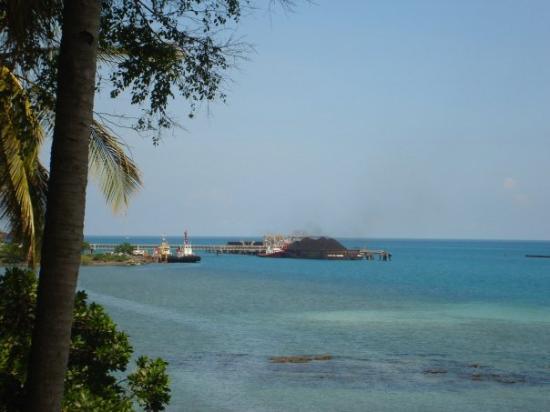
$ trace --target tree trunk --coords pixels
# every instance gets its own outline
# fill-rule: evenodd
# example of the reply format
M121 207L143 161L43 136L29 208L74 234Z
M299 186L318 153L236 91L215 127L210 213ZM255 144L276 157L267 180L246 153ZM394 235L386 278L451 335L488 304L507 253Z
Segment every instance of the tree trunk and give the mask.
M36 412L60 412L69 351L74 301L82 245L88 165L88 152L95 83L97 46L100 17L101 0L64 0L62 37L60 50L55 124L51 157L51 172L48 189L48 198L41 261L36 318L28 373L26 410Z

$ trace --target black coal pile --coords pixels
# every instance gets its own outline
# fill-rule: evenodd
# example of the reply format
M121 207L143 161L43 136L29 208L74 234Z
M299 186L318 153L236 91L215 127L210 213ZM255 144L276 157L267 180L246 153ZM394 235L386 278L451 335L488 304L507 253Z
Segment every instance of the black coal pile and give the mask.
M289 245L286 251L288 257L302 258L325 259L337 253L339 257L345 257L347 249L339 242L332 238L323 237L317 238L312 238L306 237Z
M306 237L299 241L296 241L289 245L288 250L299 251L342 251L346 249L342 244L333 238L321 237L317 239L313 238Z

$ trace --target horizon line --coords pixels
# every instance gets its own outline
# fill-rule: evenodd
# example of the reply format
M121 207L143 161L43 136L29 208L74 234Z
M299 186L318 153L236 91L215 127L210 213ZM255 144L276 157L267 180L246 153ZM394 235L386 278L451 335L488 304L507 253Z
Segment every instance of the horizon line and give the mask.
M431 240L436 241L502 241L507 242L520 241L543 242L550 242L550 238L544 239L508 238L492 238L446 237L398 237L376 236L332 236L324 234L305 234L305 237L330 237L338 239L361 239L384 240L396 240L427 241ZM167 234L163 235L155 234L134 234L130 235L118 234L84 234L84 237L88 236L97 237L123 237L127 238L138 237L184 237L180 234ZM262 238L266 235L207 235L202 234L190 236L192 238L231 238L229 237L240 238ZM280 233L272 233L276 235ZM292 236L292 234L288 234L288 236Z

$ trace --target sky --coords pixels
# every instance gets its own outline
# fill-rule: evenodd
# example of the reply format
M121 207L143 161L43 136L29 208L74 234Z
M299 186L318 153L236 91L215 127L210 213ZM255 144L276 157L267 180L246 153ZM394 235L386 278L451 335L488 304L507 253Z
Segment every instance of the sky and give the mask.
M188 229L191 235L256 236L297 231L340 237L511 239L550 239L550 6L548 1L465 0L317 1L313 3L299 2L292 13L260 10L244 18L236 34L254 45L255 51L235 69L228 72L227 102L204 105L193 120L187 118L186 101L177 98L168 109L185 128L166 131L159 146L125 129L118 130L142 170L144 186L124 213L114 215L92 182L88 191L85 228L86 235L177 235ZM136 109L124 98L114 101L105 93L96 97L96 111L132 114Z

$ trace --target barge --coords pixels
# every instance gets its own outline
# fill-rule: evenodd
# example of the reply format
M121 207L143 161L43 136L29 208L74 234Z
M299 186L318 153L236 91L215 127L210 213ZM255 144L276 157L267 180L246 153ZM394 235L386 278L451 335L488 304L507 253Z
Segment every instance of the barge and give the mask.
M313 238L311 237L305 237L299 240L293 240L286 239L279 243L266 246L266 252L258 254L259 257L286 258L316 259L333 260L360 260L366 258L365 254L360 249L348 249L335 239L326 237Z

